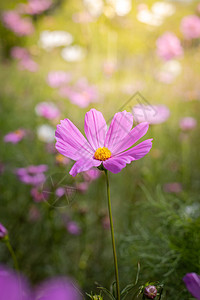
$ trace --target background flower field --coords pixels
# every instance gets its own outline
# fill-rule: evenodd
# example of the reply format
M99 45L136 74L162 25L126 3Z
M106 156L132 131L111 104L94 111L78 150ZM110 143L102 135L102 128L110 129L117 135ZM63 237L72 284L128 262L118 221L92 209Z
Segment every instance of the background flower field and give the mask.
M118 174L110 174L111 195L119 265L120 283L122 287L136 279L138 261L140 263L139 286L148 281L159 281L164 284L163 299L183 300L194 299L187 290L182 279L186 273L195 272L200 274L200 152L199 131L200 92L199 80L200 42L200 1L163 1L158 5L158 1L82 1L42 0L44 6L32 6L27 2L9 0L1 2L0 81L1 100L0 113L0 134L1 138L0 157L0 179L1 195L0 222L6 227L21 270L34 285L47 278L59 275L67 275L74 278L83 292L97 292L96 283L109 288L113 281L112 256L104 174L95 169L78 175L74 178L68 174L74 162L58 154L55 148L55 132L57 124L64 118L68 118L84 133L84 114L93 107L101 111L109 125L115 113L122 110L133 112L135 124L142 121L151 122L146 138L153 138L153 147L146 157L129 165ZM5 244L0 243L0 261L13 269L13 263ZM186 31L183 18L193 15L192 23ZM12 9L18 16L9 13Z

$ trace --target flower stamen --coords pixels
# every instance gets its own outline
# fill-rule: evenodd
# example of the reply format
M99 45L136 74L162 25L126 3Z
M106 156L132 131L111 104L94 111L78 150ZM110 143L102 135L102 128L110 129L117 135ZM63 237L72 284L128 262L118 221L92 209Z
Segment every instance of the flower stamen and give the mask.
M104 147L101 147L97 149L94 155L94 158L98 160L104 161L111 157L111 152L108 148Z

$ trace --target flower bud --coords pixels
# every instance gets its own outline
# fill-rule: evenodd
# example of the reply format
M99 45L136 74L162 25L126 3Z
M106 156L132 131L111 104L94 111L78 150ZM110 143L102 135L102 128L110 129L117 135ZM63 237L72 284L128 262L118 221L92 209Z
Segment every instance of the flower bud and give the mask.
M155 286L151 285L147 285L149 286L145 287L144 292L144 296L145 294L146 298L150 299L154 299L155 298L157 294L157 290Z
M6 236L7 236L8 233L6 228L0 223L0 240L4 238Z

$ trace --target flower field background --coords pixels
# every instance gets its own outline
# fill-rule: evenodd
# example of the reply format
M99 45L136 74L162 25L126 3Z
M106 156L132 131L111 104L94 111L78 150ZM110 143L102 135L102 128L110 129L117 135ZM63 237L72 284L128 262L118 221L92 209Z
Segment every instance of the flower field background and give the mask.
M162 299L184 300L193 299L187 290L182 279L186 273L194 272L200 275L200 144L199 140L200 80L200 1L104 1L61 1L9 1L0 2L1 15L0 32L0 90L1 94L0 123L1 146L0 151L0 221L8 230L11 244L15 252L21 272L35 285L48 278L60 275L66 275L76 280L83 293L98 293L97 284L109 288L114 280L109 220L107 211L105 175L96 168L73 177L68 174L74 162L57 152L55 145L55 129L60 120L68 118L84 133L84 117L87 111L94 108L102 112L109 126L115 112L126 110L133 113L134 125L143 121L151 123L145 139L153 138L153 146L149 154L139 161L133 162L117 174L110 173L111 196L119 267L120 286L124 287L127 283L134 282L140 265L138 287L148 282L159 282L164 284ZM13 262L5 244L0 243L0 263L14 268Z

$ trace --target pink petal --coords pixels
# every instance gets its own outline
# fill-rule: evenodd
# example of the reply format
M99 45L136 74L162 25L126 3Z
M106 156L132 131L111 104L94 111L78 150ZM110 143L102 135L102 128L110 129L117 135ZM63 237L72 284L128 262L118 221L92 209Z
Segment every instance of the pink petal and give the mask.
M126 165L126 164L130 164L132 161L137 160L145 156L150 150L152 146L152 139L149 139L142 142L129 150L117 155L112 157L104 162L103 161L103 165L105 168L113 173L117 173L121 171Z
M65 120L61 120L61 124L57 125L57 129L55 134L57 142L56 144L56 148L60 153L69 158L73 160L78 160L82 158L88 157L92 157L94 153L93 149L91 147L87 141L74 124L68 119L63 119Z
M105 120L101 112L100 112L95 109L91 109L90 111L86 113L85 118L85 125L84 127L86 136L90 144L94 150L95 152L99 147L103 147L104 146L105 136L106 138L107 126Z
M104 146L108 148L112 153L115 148L116 148L121 141L130 131L132 127L133 123L133 115L130 113L126 111L124 111L115 114L114 118L113 118L106 136L105 142Z
M129 148L135 143L142 137L145 135L148 130L149 126L150 125L146 122L142 122L144 123L141 123L131 130L124 139L119 142L114 148L112 152L113 155L119 153L120 153Z
M71 175L74 177L79 173L81 172L90 170L93 167L98 167L101 163L101 161L93 159L94 158L82 158L78 160L73 166L69 173Z

